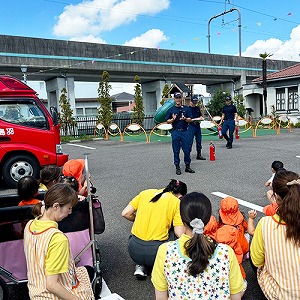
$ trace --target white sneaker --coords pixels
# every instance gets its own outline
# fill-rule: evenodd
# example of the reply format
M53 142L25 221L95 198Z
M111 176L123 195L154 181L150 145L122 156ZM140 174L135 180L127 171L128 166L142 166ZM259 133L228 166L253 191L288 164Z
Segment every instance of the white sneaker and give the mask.
M136 265L134 275L135 276L139 279L141 279L147 277L147 273L145 267L141 265Z

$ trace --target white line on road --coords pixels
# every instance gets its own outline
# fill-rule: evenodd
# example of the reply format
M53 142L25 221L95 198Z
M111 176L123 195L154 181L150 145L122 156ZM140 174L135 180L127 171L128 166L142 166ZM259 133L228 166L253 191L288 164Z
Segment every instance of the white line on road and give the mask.
M300 158L300 155L297 155L296 158Z
M234 198L238 201L239 204L255 210L261 212L263 212L263 207L260 206L246 201L244 200L242 200L232 196ZM211 194L219 197L224 198L228 196L231 196L220 192L212 192Z
M67 145L75 146L76 147L80 147L93 150L96 150L96 148L85 146L71 143L67 143Z

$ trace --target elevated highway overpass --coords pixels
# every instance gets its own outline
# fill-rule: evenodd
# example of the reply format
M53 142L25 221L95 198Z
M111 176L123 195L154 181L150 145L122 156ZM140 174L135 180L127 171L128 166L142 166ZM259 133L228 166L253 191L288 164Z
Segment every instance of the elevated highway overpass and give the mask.
M111 82L134 82L134 76L139 75L143 88L145 111L154 111L158 106L163 87L166 82L182 82L190 84L203 84L208 86L208 91L212 92L221 85L230 90L240 90L245 83L250 83L252 79L261 76L262 63L260 58L255 58L180 51L102 44L14 36L0 35L0 73L22 78L21 65L27 65L27 79L45 81L50 105L57 104L61 89L67 81L71 105L75 105L74 86L74 81L97 82L101 81L101 75L104 70L109 72ZM268 66L268 72L276 71L295 64L296 62L271 60Z

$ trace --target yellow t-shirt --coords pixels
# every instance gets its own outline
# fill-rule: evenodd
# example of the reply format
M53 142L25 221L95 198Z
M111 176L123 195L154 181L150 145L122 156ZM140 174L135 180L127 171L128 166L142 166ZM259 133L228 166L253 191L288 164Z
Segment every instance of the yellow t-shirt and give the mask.
M49 189L46 187L47 186L42 183L40 183L39 186L39 191L46 191Z
M165 193L155 202L149 202L156 195L162 192L164 190L151 189L143 191L134 198L129 204L136 210L136 215L132 230L132 234L145 241L156 240L163 241L168 239L168 232L172 225L175 226L182 226L183 224L181 219L179 210L180 200L170 192Z
M164 243L159 247L153 269L152 274L151 280L156 290L161 291L168 291L168 283L164 274L164 265L166 258L167 247L168 243ZM225 245L228 249L230 271L229 276L230 294L236 294L240 292L244 289L244 283L240 268L236 257L233 250L227 245ZM192 238L184 233L178 240L179 241L180 251L183 256L187 258L186 252L184 246L185 242Z
M69 260L69 242L67 237L62 233L57 233L53 235L50 241L47 252L45 263L45 271L46 275L53 275L68 272ZM41 233L51 227L58 228L58 224L54 221L42 221L37 218L36 217L30 226L30 231L37 233Z

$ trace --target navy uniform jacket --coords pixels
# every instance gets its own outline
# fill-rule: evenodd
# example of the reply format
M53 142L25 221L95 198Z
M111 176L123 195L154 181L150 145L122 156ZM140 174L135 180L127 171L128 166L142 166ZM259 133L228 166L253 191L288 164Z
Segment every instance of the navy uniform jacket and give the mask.
M177 116L173 123L172 122L173 130L187 130L187 128L189 124L184 120L180 120L181 116L182 118L182 114L187 118L191 118L191 113L188 106L182 106L178 107L174 106L168 110L166 117L166 121L167 120L172 118L172 114L177 114Z
M235 118L234 116L237 111L236 107L232 104L228 105L230 106L225 105L222 110L222 113L224 113L224 120L227 121L234 120Z
M199 106L197 106L193 107L189 106L191 117L192 119L201 117L202 115L201 111ZM199 121L195 122L192 122L188 125L199 125Z

